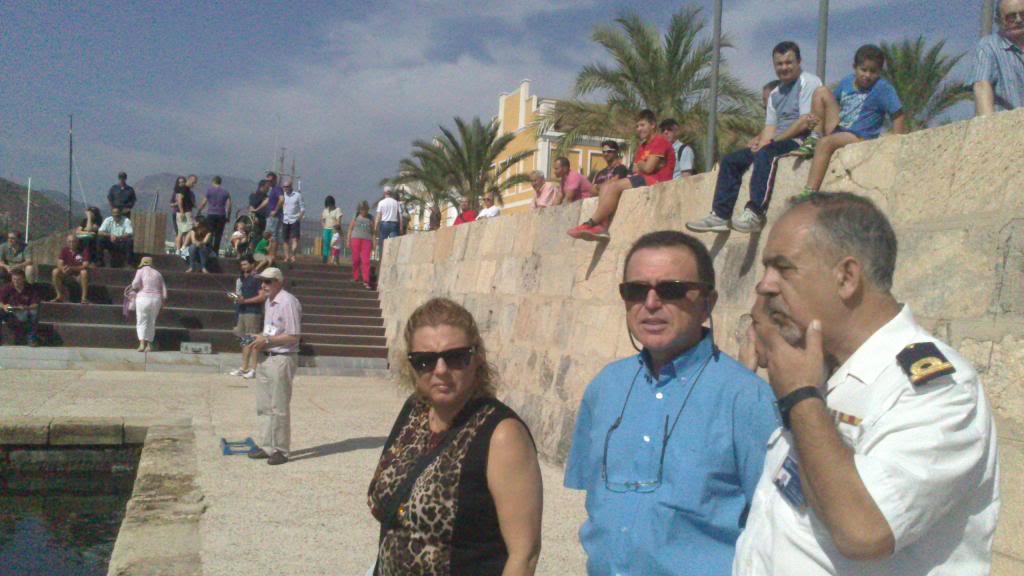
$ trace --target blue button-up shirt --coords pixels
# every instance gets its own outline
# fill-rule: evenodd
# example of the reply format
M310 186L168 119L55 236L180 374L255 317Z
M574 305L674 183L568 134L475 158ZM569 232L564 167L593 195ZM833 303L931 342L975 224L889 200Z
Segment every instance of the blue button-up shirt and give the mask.
M972 83L987 81L993 86L995 111L1009 110L1024 107L1024 51L997 32L981 39L977 48L975 66L971 79Z
M700 342L663 367L656 377L651 373L646 353L611 363L589 384L580 407L565 473L565 487L587 490L586 506L588 517L578 536L588 556L589 575L731 575L735 544L743 527L763 465L767 439L779 425L772 392L765 382L723 353L716 353L709 334ZM681 417L667 444L661 485L651 493L609 491L601 473L606 434L619 416L634 378L635 383L619 425L608 441L607 480L616 489L631 482L648 482L657 478L667 415L670 427L686 401ZM696 377L710 357L701 375Z

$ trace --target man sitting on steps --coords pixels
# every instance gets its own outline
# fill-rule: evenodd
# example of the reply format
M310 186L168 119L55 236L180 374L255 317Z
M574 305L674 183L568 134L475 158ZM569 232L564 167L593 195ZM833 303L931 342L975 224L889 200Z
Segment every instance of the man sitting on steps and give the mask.
M38 346L37 328L38 322L38 314L40 298L35 287L27 282L25 271L21 269L14 269L11 274L11 282L0 289L0 324L6 323L13 329L18 339L27 330L28 342L31 347Z
M52 271L52 283L56 296L50 303L59 303L67 301L67 292L63 284L65 277L77 277L81 288L81 304L88 304L88 285L89 269L91 265L88 249L82 246L75 234L69 234L66 238L66 246L61 250L56 268Z
M760 134L750 141L747 147L728 154L721 161L711 214L702 219L689 222L685 226L693 232L727 232L731 229L743 233L757 233L763 228L774 185L778 158L795 151L804 144L812 151L817 129L824 136L830 135L838 121L838 108L830 93L817 76L802 71L799 46L793 42L785 41L775 45L772 53L773 65L780 84L772 90L767 101L765 126ZM732 217L744 174L753 164L753 172L750 182L750 200L737 218Z
M131 265L133 250L133 229L131 220L123 215L117 207L112 209L112 214L104 220L98 231L99 241L99 249L108 256L107 265L111 267L121 267L126 264Z
M566 231L574 238L593 241L609 239L608 227L617 209L620 197L625 190L671 180L675 165L675 155L671 143L657 132L657 118L652 110L644 110L637 115L636 128L640 143L634 158L634 174L628 178L607 182L598 192L599 199L597 208L588 220L583 224Z

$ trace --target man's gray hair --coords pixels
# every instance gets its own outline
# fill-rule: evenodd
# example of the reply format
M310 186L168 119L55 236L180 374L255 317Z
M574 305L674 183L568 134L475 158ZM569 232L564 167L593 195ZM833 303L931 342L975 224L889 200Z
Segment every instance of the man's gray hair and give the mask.
M817 210L813 235L823 250L837 257L853 256L862 264L866 276L877 289L888 293L892 286L898 248L895 233L888 219L870 199L849 192L826 193L819 192L790 199L790 210L803 205L811 205Z
M535 171L530 172L529 176L531 180L538 179L536 178L541 178L546 180L546 176L542 171L538 170L533 170Z

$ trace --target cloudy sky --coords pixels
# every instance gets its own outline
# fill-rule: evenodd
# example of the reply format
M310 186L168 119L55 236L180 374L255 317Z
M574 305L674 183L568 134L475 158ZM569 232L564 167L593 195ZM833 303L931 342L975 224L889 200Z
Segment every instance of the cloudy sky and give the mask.
M171 0L126 3L17 1L0 3L0 176L22 182L31 175L36 187L67 189L67 114L75 115L76 160L87 196L95 203L122 168L135 178L159 172L223 174L254 179L271 166L277 146L295 154L304 189L319 198L328 192L340 197L347 212L357 199L376 197L376 182L392 173L415 138L428 138L455 116L489 118L497 113L497 97L528 77L539 96L567 98L579 67L605 57L589 37L593 27L629 10L663 27L681 1L611 2L582 0L318 2L202 2ZM832 0L828 80L847 72L854 49L862 43L924 35L931 41L946 38L949 52L969 52L959 73L965 74L978 33L981 0ZM732 71L753 88L772 78L769 49L784 37L802 43L807 70L815 70L817 2L810 0L725 0L724 28L736 46L725 54ZM704 8L710 32L711 0L694 1Z

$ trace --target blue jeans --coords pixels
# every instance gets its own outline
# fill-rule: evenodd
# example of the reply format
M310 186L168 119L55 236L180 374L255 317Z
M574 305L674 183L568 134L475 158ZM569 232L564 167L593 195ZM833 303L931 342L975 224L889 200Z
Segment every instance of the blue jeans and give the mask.
M212 249L207 245L197 246L193 244L188 247L190 269L194 271L204 270L208 269L207 265L210 258L213 254Z
M743 175L753 164L753 172L750 183L750 200L745 206L763 217L771 200L778 163L778 157L799 148L799 141L791 139L772 143L754 153L749 147L729 153L721 161L713 204L713 212L721 218L730 219L733 213L741 185Z
M27 327L29 342L37 341L38 310L15 310L8 312L0 310L0 324L7 323L10 328L15 332L16 337L22 336L26 327Z
M380 238L381 242L389 238L399 236L400 229L399 222L382 222L380 226Z

